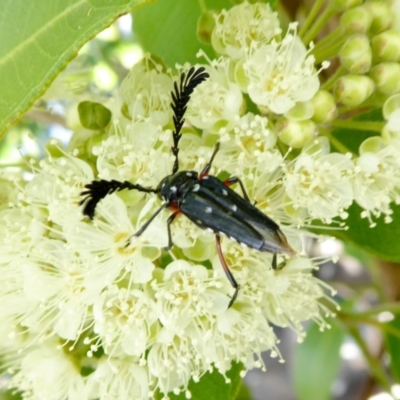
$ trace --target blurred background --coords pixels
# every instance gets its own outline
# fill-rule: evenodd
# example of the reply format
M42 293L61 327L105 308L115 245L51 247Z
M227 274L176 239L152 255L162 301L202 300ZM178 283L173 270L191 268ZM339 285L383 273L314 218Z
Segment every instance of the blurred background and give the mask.
M332 329L322 334L313 323L308 326L308 335L303 344L297 344L295 335L288 329L275 329L281 342L279 347L285 360L283 364L265 354L264 360L268 373L255 370L247 374L240 399L261 400L294 400L299 399L322 400L326 399L345 400L387 400L400 397L400 386L392 375L391 382L392 395L380 388L376 378L384 371L390 374L391 365L400 363L399 330L400 324L384 304L399 300L400 275L397 265L376 259L367 253L349 245L345 245L337 239L329 238L323 242L311 241L305 243L309 255L321 260L338 255L338 263L324 262L316 275L337 290L336 300L344 311L338 314L338 319L331 321ZM135 34L135 22L131 15L125 15L83 47L76 58L59 76L46 93L20 121L17 125L12 127L0 143L0 171L10 171L14 168L27 168L27 159L44 157L50 138L56 139L66 145L71 137L74 128L80 126L76 105L82 100L106 101L115 90L133 65L140 60L144 53L139 39ZM283 2L283 8L290 16L301 18L305 2L288 1ZM318 392L319 383L323 386L329 385L329 395L322 391ZM314 379L316 384L312 389L309 384ZM382 329L385 325L393 328Z

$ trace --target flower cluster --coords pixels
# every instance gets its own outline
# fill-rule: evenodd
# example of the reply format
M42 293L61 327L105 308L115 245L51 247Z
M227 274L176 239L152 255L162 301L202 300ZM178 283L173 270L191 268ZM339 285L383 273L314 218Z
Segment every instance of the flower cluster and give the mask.
M233 307L228 307L233 290L226 278L216 252L214 235L201 229L182 216L172 223L173 248L168 253L162 250L167 245L166 211L160 214L141 235L125 243L161 205L156 197L132 190L108 195L98 204L93 222L84 217L79 205L82 188L94 179L115 179L155 187L173 168L171 91L181 72L187 71L188 65L178 66L176 72L165 68L148 56L134 66L113 102L113 119L106 131L88 136L87 129L76 130L68 149L50 146L48 158L32 164L32 180L0 178L11 189L0 197L1 344L2 362L12 376L10 386L22 392L25 399L34 400L154 398L156 393L184 393L190 399L189 380L197 381L207 372L215 369L225 377L234 362L243 364L243 372L255 367L265 368L260 355L263 350L280 357L272 325L294 329L300 342L304 336L302 322L312 319L325 329L324 317L332 314L326 306L329 288L311 273L317 266L302 253L301 236L315 219L328 223L347 219L347 209L356 201L373 226L375 218L383 214L390 223L392 202L400 203L400 100L398 82L400 54L399 31L388 6L374 1L344 10L338 30L315 44L292 22L284 33L275 12L266 4L244 2L215 15L215 27L209 37L220 58L203 61L210 78L195 89L189 103L180 146L180 170L200 170L209 159L217 140L222 146L213 163L212 175L228 173L239 177L259 209L278 223L298 255L285 261L280 255L278 269L271 268L272 255L249 249L226 239L221 243L226 260L241 288ZM355 112L369 104L382 105L385 122L379 126L379 134L364 141L355 155L330 133L331 126L345 126L347 112ZM340 68L321 85L321 72L328 68L327 58L340 54Z

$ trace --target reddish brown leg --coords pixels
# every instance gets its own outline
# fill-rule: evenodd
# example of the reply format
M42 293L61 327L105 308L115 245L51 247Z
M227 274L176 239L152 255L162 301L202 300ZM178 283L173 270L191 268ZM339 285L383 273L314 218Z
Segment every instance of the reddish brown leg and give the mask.
M216 240L217 250L221 264L228 279L235 291L229 303L228 308L230 308L236 299L240 288L234 277L228 267L223 255L220 242L220 236L216 234Z
M170 216L167 221L168 240L168 244L165 250L169 250L172 248L173 244L172 239L171 230L170 226L174 220L181 212L177 208Z
M228 187L232 185L232 184L239 183L240 186L243 194L244 199L249 202L250 202L250 200L249 198L242 182L238 177L231 177L227 179L222 182Z

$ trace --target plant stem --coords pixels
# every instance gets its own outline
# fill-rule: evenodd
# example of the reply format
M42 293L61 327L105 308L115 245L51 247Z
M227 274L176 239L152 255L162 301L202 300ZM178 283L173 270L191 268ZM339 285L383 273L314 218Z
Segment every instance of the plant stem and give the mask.
M315 18L319 12L324 3L324 0L317 0L312 7L308 15L301 28L300 29L298 34L301 39L305 33L309 28L314 21Z
M327 91L331 89L335 82L340 76L344 75L346 71L344 67L343 66L339 66L335 72L328 78L328 80L321 85L321 90L325 90Z
M321 39L316 43L314 48L318 51L326 46L330 46L332 42L338 41L336 40L344 35L341 29L342 28L336 28L336 29L332 31Z
M337 119L332 121L331 120L331 125L335 127L338 127L358 130L365 131L372 131L381 132L385 124L384 122L378 121L380 122L372 121L366 121L346 120Z
M199 5L202 13L206 12L207 10L207 8L205 0L198 0Z
M356 327L348 327L349 332L360 348L362 352L370 367L371 372L375 378L381 385L384 389L390 393L391 389L390 382L384 370L379 362L370 352L364 340L359 331Z
M334 14L334 11L332 7L328 6L320 15L314 22L308 30L306 34L302 37L303 41L306 46L311 41L319 34L323 27L329 20Z
M313 49L313 53L315 57L316 61L317 64L325 60L328 60L333 58L337 56L345 40L344 38L339 38L339 39L329 46L325 46L322 48L316 49L318 50Z
M331 134L331 132L325 129L321 128L320 129L321 134L328 138L331 144L339 151L343 154L352 153L347 147Z
M357 316L362 317L366 317L375 315L384 312L390 312L394 314L400 314L400 302L396 302L392 303L383 303L376 306L372 307L368 310L361 312L356 313Z

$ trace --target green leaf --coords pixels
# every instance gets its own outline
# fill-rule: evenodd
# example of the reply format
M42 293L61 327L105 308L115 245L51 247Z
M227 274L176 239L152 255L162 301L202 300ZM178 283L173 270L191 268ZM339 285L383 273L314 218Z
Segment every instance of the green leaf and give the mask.
M363 141L372 136L379 136L379 132L372 130L363 130L351 128L336 128L332 130L332 135L343 144L354 154L358 154L359 147ZM362 121L367 127L369 122L378 122L383 121L382 110L380 109L375 109L369 112L364 113L354 118L354 121Z
M236 399L240 390L242 382L240 376L240 372L243 368L241 364L234 364L231 369L227 374L227 376L231 381L228 385L225 381L225 378L217 371L215 370L211 373L207 373L202 377L198 383L190 382L189 385L189 389L192 395L191 400L232 400ZM169 394L170 400L186 400L185 393L181 393L180 395Z
M184 64L186 62L193 64L198 63L199 59L195 56L201 47L210 57L216 57L211 46L200 43L197 37L197 22L202 12L199 0L160 0L156 3L142 8L135 13L133 26L135 34L145 50L162 58L168 66L174 67L176 63ZM228 0L208 0L207 7L209 9L219 10L225 8L230 8L233 4Z
M121 15L131 11L148 0L53 0L49 1L33 0L0 0L0 36L1 40L0 55L0 136L10 125L16 121L46 89L70 60L75 57L81 46L99 32L108 26Z
M390 369L397 382L400 383L400 339L390 334L386 334L387 350L390 356ZM397 316L391 321L387 323L400 332L400 316Z
M344 337L344 332L334 320L330 320L331 329L320 332L318 327L314 322L309 328L305 339L303 343L296 347L294 358L294 383L296 395L299 400L308 400L312 399L325 400L332 399L330 394L332 384L338 372L340 364L340 357L339 350Z
M329 234L338 238L345 242L349 241L362 249L371 253L384 260L395 262L400 262L400 205L392 205L393 214L392 215L393 221L387 225L384 221L384 218L373 218L377 225L373 228L370 228L369 220L361 218L362 208L354 203L348 210L349 216L346 220L346 224L349 229L345 231L337 230L320 230L316 229L315 231L322 234Z

